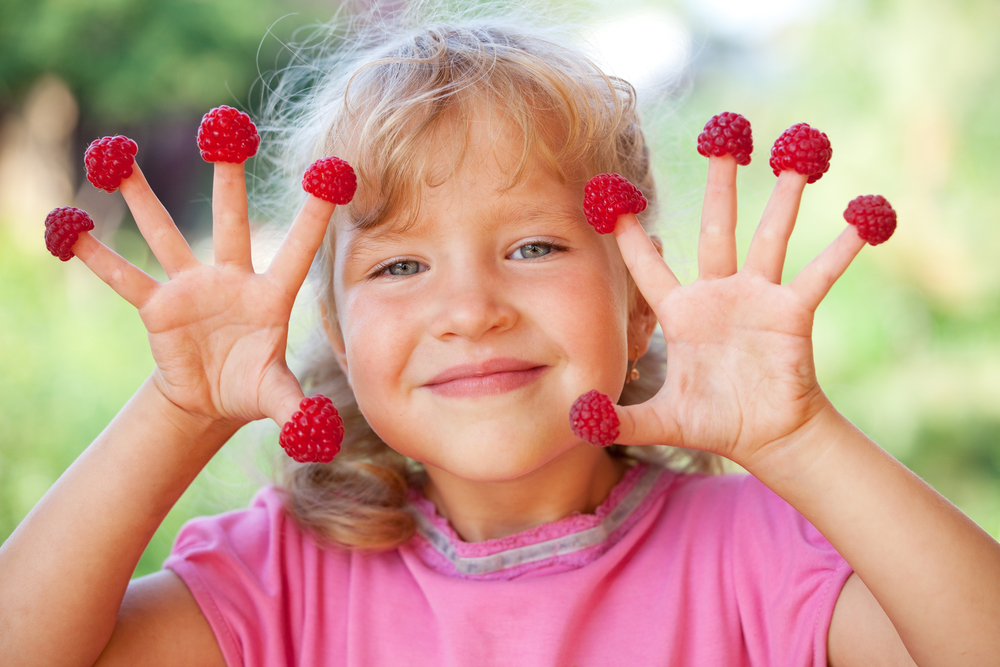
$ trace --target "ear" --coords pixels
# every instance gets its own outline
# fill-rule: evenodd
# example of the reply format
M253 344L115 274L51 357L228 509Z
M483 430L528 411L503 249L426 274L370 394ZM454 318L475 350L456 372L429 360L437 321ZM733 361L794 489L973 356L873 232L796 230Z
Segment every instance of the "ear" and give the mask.
M632 293L630 300L632 304L627 331L628 354L632 354L637 348L639 358L646 353L657 324L657 317L633 281L630 286ZM650 238L662 258L662 242L655 234L650 236Z
M325 303L320 299L320 311L323 327L337 362L348 381L348 385L351 386L350 375L347 362L346 349L341 331L336 316L330 314Z

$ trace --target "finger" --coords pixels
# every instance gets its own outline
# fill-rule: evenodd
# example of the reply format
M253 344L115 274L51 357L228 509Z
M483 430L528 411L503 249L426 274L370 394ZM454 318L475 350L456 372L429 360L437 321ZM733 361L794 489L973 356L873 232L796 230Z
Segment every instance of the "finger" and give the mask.
M332 203L309 194L266 273L279 284L292 291L297 291L301 286L308 272L313 259L322 242L331 217L336 206Z
M653 407L648 402L629 406L614 406L619 420L619 436L615 439L615 443L625 445L661 445L684 446L681 432L676 421Z
M788 285L803 301L810 310L814 311L835 283L846 270L865 244L856 231L856 227L849 225L836 239L805 267Z
M151 189L139 167L135 163L132 175L121 182L120 189L125 199L141 233L168 276L172 276L182 270L198 263L187 243L170 216Z
M103 244L88 232L82 232L72 248L74 254L84 262L89 269L123 298L138 309L144 305L160 285L157 281L133 265Z
M780 174L751 243L744 269L764 276L773 283L780 284L788 242L795 223L803 191L808 177L786 169Z
M262 383L260 403L260 408L263 414L271 418L280 427L290 420L304 397L304 393L298 381L290 370L285 365L275 365Z
M737 254L735 234L737 219L737 199L736 184L737 162L730 154L722 157L710 157L708 175L703 205L698 250L699 277L704 279L721 278L735 274L737 270Z
M680 284L657 250L654 244L633 214L625 214L619 217L614 232L623 258L640 292L650 306L656 311L657 305L669 292Z
M251 245L244 163L214 162L214 171L212 205L213 215L213 242L216 265L232 264L252 271Z

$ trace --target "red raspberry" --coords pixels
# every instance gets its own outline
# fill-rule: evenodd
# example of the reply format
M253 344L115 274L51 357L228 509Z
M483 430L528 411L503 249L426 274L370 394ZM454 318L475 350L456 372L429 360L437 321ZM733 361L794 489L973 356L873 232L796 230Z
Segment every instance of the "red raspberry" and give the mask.
M849 203L844 213L844 217L847 222L856 226L858 235L871 245L877 245L886 241L893 233L896 227L897 214L887 200L879 195L866 195L857 197Z
M609 397L595 389L577 398L571 409L570 416L571 426L574 434L596 446L608 446L614 443L619 434L619 428L620 422Z
M318 394L312 397L306 397L299 403L299 410L295 412L290 420L284 424L279 437L279 442L289 456L299 462L314 462L329 463L339 451L344 434L343 422L331 400L324 396Z
M115 135L94 140L85 151L85 165L87 177L94 186L109 193L115 192L119 187L122 180L132 175L137 151L137 144L133 140L121 135Z
M830 142L826 134L804 123L798 123L783 132L776 141L771 150L770 166L777 177L781 171L792 170L809 177L807 183L817 182L829 168L832 151Z
M344 205L351 201L356 191L357 185L357 178L354 170L348 162L337 157L330 156L316 161L307 169L303 177L302 186L305 191L315 196L338 205Z
M256 154L260 143L260 138L256 127L247 114L226 105L222 105L209 111L204 115L198 130L197 142L204 161L213 162L242 163Z
M753 148L751 125L745 117L739 114L731 112L725 112L712 117L705 126L703 131L699 134L697 148L698 153L705 157L731 155L735 158L737 164L745 166L751 162L751 155Z
M627 213L639 214L646 209L647 201L640 191L626 179L618 174L599 174L591 179L585 187L583 208L587 221L599 234L606 234L613 231L620 215Z
M50 212L45 219L45 240L47 249L62 261L67 261L73 257L72 247L78 239L81 232L93 230L95 226L93 220L86 211L73 207L59 207Z

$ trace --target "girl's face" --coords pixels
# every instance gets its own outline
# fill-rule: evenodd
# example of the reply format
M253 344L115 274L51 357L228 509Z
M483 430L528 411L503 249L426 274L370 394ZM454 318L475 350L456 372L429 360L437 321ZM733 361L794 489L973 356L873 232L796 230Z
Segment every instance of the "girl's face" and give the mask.
M336 227L334 294L342 340L332 340L364 416L379 436L400 453L468 480L497 481L521 477L577 447L590 448L571 433L568 414L575 399L592 388L619 397L626 371L629 280L613 236L598 236L587 223L582 212L583 183L565 184L538 163L532 164L524 181L510 189L503 188L517 163L520 144L507 138L505 125L489 119L472 123L466 156L455 176L438 187L425 187L415 225L402 225L390 220L371 230L355 230L341 220ZM445 170L454 162L450 149L430 158Z

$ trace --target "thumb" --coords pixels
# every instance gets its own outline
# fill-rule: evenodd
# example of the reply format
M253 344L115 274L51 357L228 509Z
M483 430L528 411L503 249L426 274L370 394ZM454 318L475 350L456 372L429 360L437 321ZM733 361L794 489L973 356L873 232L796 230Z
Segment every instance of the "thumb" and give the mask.
M661 404L654 407L652 400L643 403L627 406L615 406L615 412L619 419L619 435L615 442L624 445L660 445L683 446L683 437L678 423L669 407Z
M291 371L285 365L274 367L273 371L268 374L261 391L260 408L262 413L273 420L280 427L290 420L305 396L300 384Z

